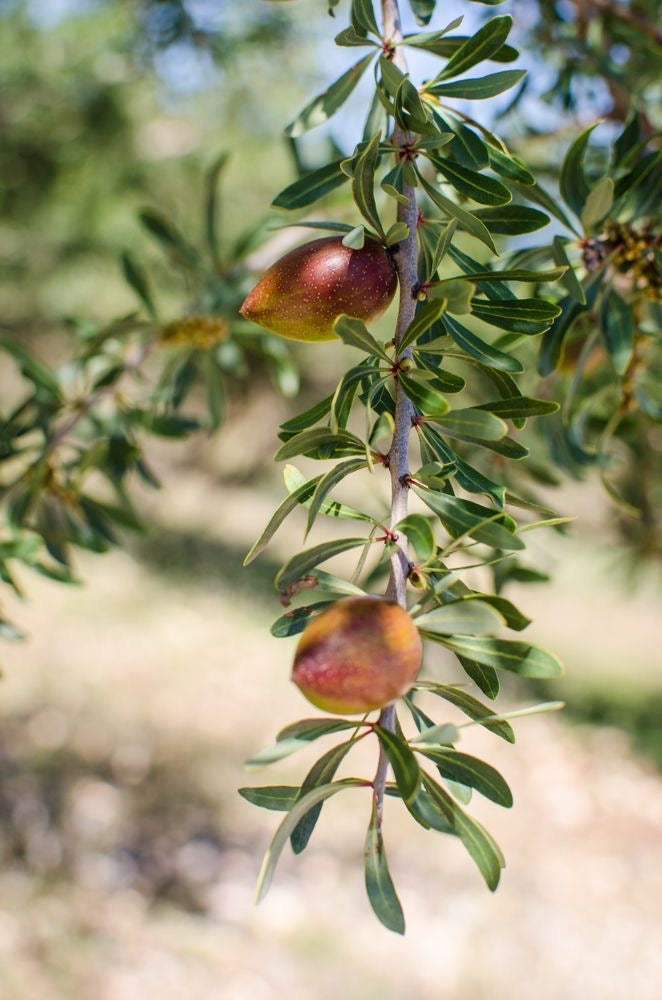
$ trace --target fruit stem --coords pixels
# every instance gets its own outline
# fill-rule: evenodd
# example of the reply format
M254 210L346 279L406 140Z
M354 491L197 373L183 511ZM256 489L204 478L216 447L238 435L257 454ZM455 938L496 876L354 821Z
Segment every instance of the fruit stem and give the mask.
M403 193L407 198L406 204L398 203L397 220L405 223L409 231L408 237L400 242L394 257L399 280L399 309L394 337L396 366L404 357L411 357L411 347L400 353L399 344L415 313L416 305L414 289L418 282L416 231L418 219L418 211L414 188L405 185ZM409 441L414 413L413 406L396 378L395 383L395 409L394 432L388 455L388 463L391 479L391 529L406 516L408 504ZM392 61L404 74L408 71L401 44L402 33L398 0L381 0L384 42L392 53ZM401 537L391 560L390 574L385 597L406 607L406 583L410 565L406 537ZM388 762L381 744L379 760L374 782L374 793L376 805L377 827L381 829L384 794ZM397 161L401 149L411 143L412 137L396 125L392 138ZM395 705L388 705L380 712L379 725L392 732L396 723Z

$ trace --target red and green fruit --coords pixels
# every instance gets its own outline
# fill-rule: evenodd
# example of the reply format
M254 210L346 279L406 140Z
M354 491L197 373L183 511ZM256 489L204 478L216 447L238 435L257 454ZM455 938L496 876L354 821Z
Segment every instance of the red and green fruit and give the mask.
M344 314L369 322L379 317L392 301L397 285L396 269L391 253L376 240L366 239L363 248L356 250L344 246L340 236L316 239L294 249L272 265L245 299L240 311L245 318L283 337L306 341L323 341L335 338L334 321Z
M365 713L385 706L408 691L416 677L421 665L422 645L418 631L408 612L397 604L381 597L346 597L324 611L307 626L299 642L295 656L292 678L306 698L319 708L335 714Z

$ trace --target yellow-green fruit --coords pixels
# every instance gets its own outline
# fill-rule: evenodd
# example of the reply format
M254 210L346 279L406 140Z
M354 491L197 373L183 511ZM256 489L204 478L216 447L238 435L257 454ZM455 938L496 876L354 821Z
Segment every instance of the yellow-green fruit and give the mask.
M323 612L306 627L296 650L292 678L306 698L319 708L335 714L350 714L363 713L380 708L407 692L413 683L421 666L422 646L418 631L408 612L397 604L379 597L350 597L339 601Z
M271 266L246 298L240 311L249 320L283 337L306 341L323 341L335 338L333 325L338 316L345 314L369 322L380 316L392 301L397 285L395 264L389 251L375 240L367 239L360 251L345 247L340 236L317 239L294 249Z

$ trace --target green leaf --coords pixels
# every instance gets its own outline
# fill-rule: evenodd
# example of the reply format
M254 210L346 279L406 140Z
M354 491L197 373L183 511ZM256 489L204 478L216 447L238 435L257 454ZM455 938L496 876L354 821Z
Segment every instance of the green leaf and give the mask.
M455 218L464 230L485 244L494 254L498 253L488 230L476 215L466 211L439 192L418 173L419 178L424 189L433 202L450 218Z
M610 211L614 200L614 183L611 177L605 176L592 188L587 197L580 217L585 232L589 235Z
M521 676L535 678L546 678L558 676L562 673L561 663L553 654L537 646L521 641L456 635L452 638L440 640L449 648L463 657L467 657L478 663L500 669L509 670Z
M409 4L416 19L419 24L426 25L430 20L435 8L436 0L409 0Z
M494 206L505 205L513 199L507 188L497 180L454 162L443 157L430 155L430 160L437 171L454 187L463 194L479 203Z
M393 527L394 533L405 535L413 547L419 561L424 562L429 559L435 554L436 548L432 527L428 518L420 514L410 513Z
M279 195L272 201L272 207L290 210L306 207L346 182L348 178L340 168L341 160L336 160L316 170L309 172L281 191Z
M508 70L486 75L482 77L450 82L443 82L432 85L426 85L426 92L438 96L469 100L478 100L489 99L510 89L522 80L527 75L527 70ZM527 171L520 171L526 175L531 176ZM525 183L533 183L524 179Z
M237 792L247 801L259 807L277 811L289 811L297 798L300 789L296 786L267 786L263 787L240 787Z
M557 305L541 299L528 298L496 302L481 299L474 297L472 304L472 313L480 319L492 325L510 332L531 335L536 335L542 333L550 327L553 321L561 312L561 308Z
M458 729L455 725L448 723L433 725L424 728L420 728L418 736L409 741L414 744L427 743L432 743L438 745L446 745L451 746L460 739L460 734Z
M384 348L369 332L361 320L341 314L335 322L334 327L335 331L345 344L355 347L384 361L390 366L393 359L387 354Z
M218 231L218 183L220 175L228 161L230 155L226 152L222 152L215 160L205 174L205 212L204 210L206 240L213 260L216 266L219 266L221 258Z
M466 602L459 600L436 607L415 619L416 626L424 631L439 634L452 635L456 633L475 635L487 635L492 634L500 630L504 623L503 618L488 604L478 600Z
M447 494L422 490L415 487L414 491L439 517L451 536L455 537L467 534L478 541L496 548L503 548L509 550L525 548L523 542L501 523L495 523L491 518L503 517L502 513Z
M316 403L304 412L288 420L282 424L280 429L288 434L310 427L328 414L331 408L332 395L329 395L319 402Z
M123 274L127 282L136 294L145 307L148 313L152 319L156 319L157 314L146 274L133 255L125 250L120 257Z
M433 32L421 33L417 33L404 36L403 44L427 49L433 51L429 46L440 40L449 32L453 30L462 23L463 17L461 16L455 18L443 28Z
M485 664L481 664L466 657L458 655L459 662L466 673L485 695L493 700L498 696L500 689L500 681L497 671L492 667Z
M458 346L464 350L469 355L486 366L508 372L519 373L523 372L523 366L516 358L489 345L454 318L443 316L443 324Z
M549 223L549 217L544 213L526 206L512 204L502 207L477 209L474 214L488 229L492 233L496 235L516 235L528 233L539 230Z
M482 61L489 59L499 50L505 41L512 27L512 17L505 15L495 17L490 20L465 42L460 47L453 55L433 83L459 75Z
M303 798L313 788L330 783L333 779L340 764L354 744L354 738L330 749L314 764L308 773L300 789L298 798ZM322 809L322 802L311 808L299 822L293 831L290 838L292 847L295 854L301 853L306 847L313 832Z
M32 383L38 391L37 395L40 399L43 392L53 401L61 400L61 390L56 373L36 358L24 347L15 340L13 336L0 332L0 345L13 359L26 379Z
M326 499L321 504L320 511L327 516L338 518L357 520L373 523L373 519L367 514L334 500ZM306 483L305 477L292 465L287 465L284 471L284 479L288 490L295 491ZM312 493L310 498L306 493L299 501L303 507L308 507L311 501ZM314 484L316 485L320 477L315 477ZM308 482L313 483L313 479ZM326 577L330 575L322 574Z
M557 202L539 184L527 185L522 185L515 181L510 182L521 194L526 200L535 202L540 205L566 227L577 235L579 235L576 228L570 221L566 214Z
M298 581L321 563L343 552L369 544L371 540L365 538L356 537L352 538L336 539L321 543L292 557L281 569L275 579L276 588L284 593L290 586Z
M381 38L381 33L375 18L372 0L352 0L351 11L351 17L353 26L357 32L371 32L379 38Z
M310 502L306 531L306 536L313 526L315 519L328 493L343 479L357 471L367 467L367 460L354 458L340 463L323 475L319 481Z
M341 47L378 47L376 42L359 33L352 27L348 27L336 35L334 40L337 45Z
M302 431L290 438L279 448L274 457L274 461L280 461L300 455L305 455L316 451L321 448L326 448L330 453L324 457L332 458L350 455L364 455L365 447L360 438L350 432L343 430L334 431L327 427L316 427Z
M321 477L317 477L309 481L305 482L283 500L269 521L266 527L245 557L243 565L247 566L262 552L286 517L301 504L303 500L312 496Z
M321 601L313 604L292 609L281 616L273 623L270 629L271 635L277 638L286 638L302 633L310 621L324 610L332 605L335 601Z
M585 288L586 305L582 304L570 297L564 298L560 304L561 311L543 338L540 348L540 353L538 363L538 372L545 377L557 368L561 359L565 338L578 316L592 308L595 302L605 273L600 270L587 281Z
M560 280L565 289L574 300L583 305L587 302L583 286L578 279L567 255L565 248L565 242L563 237L557 235L554 238L552 249L553 258L556 263L567 268Z
M469 271L461 276L461 280L465 280L477 282L491 282L516 281L530 283L538 283L553 282L561 278L567 269L566 265L546 270L533 270L522 268L511 268L503 270L486 270L473 272Z
M265 854L258 878L256 890L256 902L261 901L267 893L272 881L275 868L283 848L297 824L312 807L344 789L366 786L366 782L360 779L348 778L312 789L292 807L280 825L269 848Z
M405 241L409 235L409 227L403 222L395 222L388 229L385 240L387 246L391 247L396 245L401 242Z
M446 303L446 309L449 313L464 315L470 313L472 300L476 290L474 285L466 281L462 278L452 278L432 283L426 290L427 294L430 298L439 299Z
M511 743L515 743L515 733L507 721L497 721L492 718L494 714L493 709L484 705L477 699L460 688L427 681L419 681L415 684L417 689L426 690L444 699L459 709L470 718L490 731Z
M405 740L378 725L374 729L391 765L398 788L404 800L409 801L415 796L420 782L420 770L415 755Z
M585 151L592 132L600 122L595 122L578 136L569 147L561 167L559 182L560 193L567 205L579 216L585 203L590 191L583 169L583 160Z
M496 769L477 758L452 749L422 748L418 751L435 763L441 774L445 777L474 789L492 801L507 808L511 807L513 803L512 793L507 783Z
M600 323L606 346L615 368L619 375L624 375L627 370L632 358L634 345L634 320L631 306L612 288L603 296L600 313Z
M488 411L500 417L514 419L549 414L559 410L559 404L554 401L537 399L521 396L517 396L493 401L477 405L476 409Z
M375 179L375 172L380 156L379 150L381 139L381 133L376 133L366 145L355 162L352 180L352 192L353 198L360 212L367 221L381 237L385 238L384 232L376 205L374 193Z
M351 249L359 250L363 248L365 241L365 229L363 225L360 225L349 232L343 237L342 244Z
M491 144L487 146L490 167L502 176L508 179L516 180L525 185L530 185L535 183L535 177L520 161L509 153L506 153Z
M440 415L448 412L449 404L443 395L424 381L419 381L403 373L398 373L398 379L404 392L417 408L427 415Z
M437 299L433 299L417 307L416 313L414 318L408 327L399 343L399 353L403 352L410 346L438 320L445 307L443 300Z
M378 919L387 929L400 934L405 934L405 923L402 908L389 872L378 817L376 801L373 800L371 817L364 846L365 868L365 881L368 897L373 910Z
M173 223L169 219L150 209L145 209L139 213L139 219L142 224L159 243L166 253L175 257L188 266L195 266L198 262L198 253L185 239Z
M454 410L441 417L435 418L435 422L445 429L446 433L452 436L456 432L480 440L499 440L506 435L508 428L506 423L494 414L479 408L469 407L469 408Z
M354 89L375 55L370 53L357 62L339 78L325 91L306 106L297 117L286 129L286 134L293 138L299 137L309 130L322 124L326 121L343 105Z
M467 850L476 863L489 888L493 891L498 887L501 869L504 864L501 852L493 839L479 823L468 816L445 790L425 773L423 779L426 789L430 794L437 807L453 826Z
M309 742L330 734L356 728L356 722L345 718L316 717L300 720L285 727L277 734L277 741L296 739Z

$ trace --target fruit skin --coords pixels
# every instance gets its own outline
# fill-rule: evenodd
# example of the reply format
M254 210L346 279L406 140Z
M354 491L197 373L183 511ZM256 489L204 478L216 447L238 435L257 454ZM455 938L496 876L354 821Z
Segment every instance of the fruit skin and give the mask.
M307 341L322 341L336 338L333 323L343 313L367 322L374 320L384 312L392 300L397 286L396 268L390 252L375 240L366 239L362 249L356 250L344 246L340 235L317 239L294 249L272 265L245 299L240 311L244 317L285 338Z
M349 714L364 713L382 707L405 693L412 685L420 668L422 655L422 643L417 629L408 612L397 604L382 597L346 597L324 611L307 626L299 642L295 655L292 678L306 698L319 708L335 714Z

